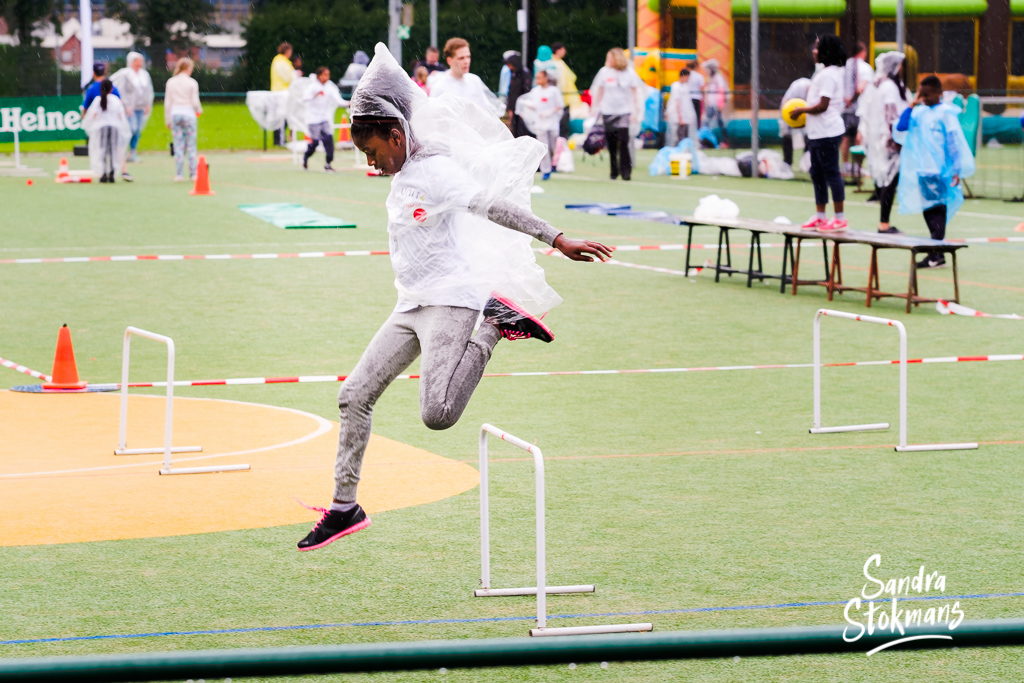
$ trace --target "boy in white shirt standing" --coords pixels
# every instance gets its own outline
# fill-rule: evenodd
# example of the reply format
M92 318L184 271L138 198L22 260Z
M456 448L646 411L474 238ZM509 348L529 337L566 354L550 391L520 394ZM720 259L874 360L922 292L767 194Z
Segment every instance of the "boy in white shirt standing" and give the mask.
M445 44L444 55L450 67L448 71L436 75L428 81L431 97L437 97L449 93L466 99L476 104L486 111L501 117L504 112L504 107L478 76L470 73L471 55L469 43L461 38L451 38Z
M370 520L355 500L361 465L370 434L373 406L392 381L420 355L420 414L428 429L442 430L453 426L464 411L499 340L536 338L550 343L553 333L533 314L550 309L562 300L547 284L530 245L532 236L577 262L610 258L611 250L600 243L569 239L529 210L529 188L543 149L529 137L514 138L502 121L457 98L430 100L408 77L382 43L377 45L375 56L352 96L352 139L371 165L394 179L386 202L390 251L398 297L396 307L369 344L338 394L340 421L333 501L311 531L298 545L298 551L314 550L370 526Z
M674 147L683 139L690 135L695 136L697 132L697 120L689 83L693 73L687 68L680 70L678 80L671 85L669 98L666 107L666 146Z
M845 188L839 163L839 146L845 132L842 114L845 105L843 97L843 66L846 60L845 48L837 36L829 34L820 37L814 49L815 60L824 66L811 80L807 97L808 107L794 109L790 115L794 118L807 114L806 125L807 144L811 157L811 176L814 188L816 212L802 227L823 232L833 232L845 230L848 226L844 211ZM827 220L826 212L829 189L831 189L835 215L832 220Z
M308 160L315 152L320 142L324 146L326 157L325 172L335 172L331 165L334 157L333 128L334 115L337 108L348 104L341 96L337 86L330 79L329 68L321 66L316 69L303 98L306 110L306 119L311 138L303 159L303 168L308 170Z
M516 112L524 121L529 129L548 150L540 165L543 180L549 180L552 170L552 154L557 143L564 104L562 92L556 85L557 80L552 71L541 71L536 75L537 84L527 96L520 97L516 104Z

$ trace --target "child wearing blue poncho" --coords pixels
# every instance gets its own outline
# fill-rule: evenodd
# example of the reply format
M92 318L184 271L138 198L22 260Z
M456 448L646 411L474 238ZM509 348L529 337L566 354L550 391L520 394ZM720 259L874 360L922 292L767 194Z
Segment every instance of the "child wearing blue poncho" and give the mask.
M965 201L960 180L975 173L975 161L958 119L959 109L953 105L941 103L942 85L937 77L930 76L922 80L912 108L905 110L896 125L893 135L894 141L902 146L900 157L900 172L898 189L899 209L901 214L923 213L932 238L938 240L944 240L946 225ZM945 266L944 256L932 252L917 264L917 268L935 268Z

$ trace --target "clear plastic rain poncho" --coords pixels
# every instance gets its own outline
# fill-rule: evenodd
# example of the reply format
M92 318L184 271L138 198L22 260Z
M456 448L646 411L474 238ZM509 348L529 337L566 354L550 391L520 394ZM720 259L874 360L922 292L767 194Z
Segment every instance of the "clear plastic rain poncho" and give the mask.
M901 145L899 183L897 189L900 214L920 214L925 210L941 204L947 206L947 220L951 220L964 201L963 184L952 185L953 176L957 175L962 179L974 175L975 161L959 121L960 109L953 105L941 103L933 107L921 104L915 107L911 113L908 131L893 130L893 139Z
M110 136L112 159L112 169L118 174L124 166L127 150L132 134L125 107L117 96L112 93L107 95L107 106L105 111L102 107L102 97L95 97L82 119L81 126L88 138L89 164L94 177L98 178L106 172L104 165L106 135L101 134L101 129L110 128Z
M404 173L416 174L418 164L424 169L432 163L431 157L445 157L484 191L483 207L502 197L530 212L530 192L537 167L546 150L544 145L529 137L514 138L502 121L467 100L449 95L431 99L409 78L382 43L378 43L371 63L352 96L350 110L353 116L398 119L406 133L407 159L395 182ZM538 315L561 303L561 297L546 283L543 269L537 264L529 235L498 225L471 211L468 200L458 200L429 207L429 215L450 218L455 211L454 243L437 248L428 267L434 269L427 288L410 289L395 279L401 300L427 306L446 290L471 290L480 310L493 292L513 300L530 312ZM394 245L400 238L391 212L393 196L389 196L389 231ZM441 184L454 182L450 178L433 176L428 182ZM431 231L430 220L412 230ZM407 235L410 241L430 239L425 231L422 237Z
M265 131L273 131L281 129L286 120L289 97L288 91L248 91L246 95L246 104L252 117L259 127Z
M860 127L869 167L873 180L878 187L886 187L892 183L899 171L900 155L892 138L892 127L908 105L905 95L901 96L897 84L891 79L898 76L905 58L904 53L892 51L880 54L876 60L876 76L860 96L857 113L860 118Z
M307 89L315 77L296 77L288 87L287 111L286 122L291 130L300 132L307 136L311 135L306 118L304 98Z

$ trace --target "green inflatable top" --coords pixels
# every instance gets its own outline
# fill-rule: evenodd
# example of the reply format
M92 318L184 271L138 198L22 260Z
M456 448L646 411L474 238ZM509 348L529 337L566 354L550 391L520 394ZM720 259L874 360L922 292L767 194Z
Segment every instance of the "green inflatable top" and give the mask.
M846 13L846 0L759 0L759 16L765 18L840 18ZM731 5L733 17L750 17L751 5L751 0L733 0Z
M987 0L905 0L905 11L907 17L934 17L938 18L953 17L976 17L981 15L988 9ZM873 18L887 18L896 16L896 0L871 0L871 13ZM1023 0L1015 0L1014 5L1024 5Z

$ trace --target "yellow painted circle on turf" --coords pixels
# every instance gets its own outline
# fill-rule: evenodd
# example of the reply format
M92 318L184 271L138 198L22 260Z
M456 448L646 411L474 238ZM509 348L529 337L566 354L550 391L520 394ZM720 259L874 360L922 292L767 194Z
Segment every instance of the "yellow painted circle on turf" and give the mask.
M265 405L208 399L174 398L174 446L202 445L203 453L174 454L174 467L250 463L251 471L168 476L159 476L162 455L116 456L120 403L118 394L45 395L0 391L0 546L34 545L169 536L313 522L318 514L301 507L294 498L319 506L330 502L338 425L308 413ZM373 434L364 460L359 493L361 504L369 514L427 503L462 493L478 484L478 471L466 464ZM129 396L127 447L163 447L165 400L162 396Z

